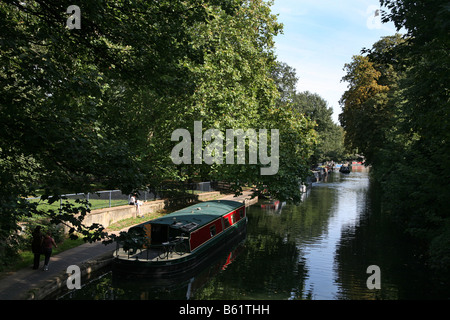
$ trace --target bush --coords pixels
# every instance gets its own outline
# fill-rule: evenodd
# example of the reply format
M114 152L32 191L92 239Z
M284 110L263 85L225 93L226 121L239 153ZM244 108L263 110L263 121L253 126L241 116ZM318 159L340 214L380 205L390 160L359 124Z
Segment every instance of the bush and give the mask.
M440 235L436 236L431 243L429 251L430 253L430 259L431 267L437 271L440 272L450 273L449 267L450 265L450 222L446 226Z
M48 231L50 231L56 243L62 242L65 238L64 232L64 228L60 225L50 224L49 218L43 217L28 218L24 223L23 238L25 238L28 248L20 248L23 249L28 249L31 244L33 230L38 226L41 226L42 234L44 234Z
M17 248L20 248L21 238L15 231L7 235L4 230L0 236L1 241L0 242L0 271L3 271L7 267L16 261L19 255Z

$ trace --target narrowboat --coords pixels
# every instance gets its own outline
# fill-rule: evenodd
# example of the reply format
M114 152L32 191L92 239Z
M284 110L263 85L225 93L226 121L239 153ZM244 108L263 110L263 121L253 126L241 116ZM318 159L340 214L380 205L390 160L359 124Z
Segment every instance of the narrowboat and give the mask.
M227 249L246 233L247 220L245 203L228 200L214 200L199 203L131 228L128 232L129 242L118 243L118 247L114 254L113 267L113 272L125 275L148 275L156 277L171 277L189 273L198 268L203 262Z

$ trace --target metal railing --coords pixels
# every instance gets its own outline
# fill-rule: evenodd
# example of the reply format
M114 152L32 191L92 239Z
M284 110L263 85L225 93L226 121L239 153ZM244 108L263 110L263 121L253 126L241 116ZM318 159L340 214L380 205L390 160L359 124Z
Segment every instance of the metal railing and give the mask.
M75 203L75 200L87 200L90 204L90 209L96 209L107 208L129 204L131 195L122 193L122 190L107 190L91 193L78 193L61 195L58 201L57 201L52 204L44 204L52 209L62 209L64 201L67 201ZM213 182L201 182L197 183L169 183L160 187L160 190L143 190L136 192L137 196L137 200L146 201L150 201L169 197L176 192L187 193L198 193L214 191ZM30 201L40 201L41 197L26 198Z
M124 194L119 190L107 190L105 191L100 191L93 193L89 193L67 194L61 195L58 201L52 204L45 204L45 205L55 209L58 208L62 208L64 202L66 201L75 203L75 200L87 200L90 204L90 209L96 209L112 207L124 205L128 204L130 200L130 194ZM152 192L148 191L141 191L138 195L138 200L149 201L157 199L157 195ZM32 201L39 201L42 197L36 197L32 198L27 198L27 200Z
M189 245L189 238L183 234L169 241L158 244L139 246L137 243L135 247L125 250L123 246L123 241L117 241L114 256L129 260L152 260L156 261L167 260L178 258L189 253L190 252Z

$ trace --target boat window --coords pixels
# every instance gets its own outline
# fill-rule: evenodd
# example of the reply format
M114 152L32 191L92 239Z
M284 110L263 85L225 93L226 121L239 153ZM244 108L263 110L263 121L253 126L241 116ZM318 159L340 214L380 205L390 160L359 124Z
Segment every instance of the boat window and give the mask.
M239 208L239 213L241 218L245 217L244 216L244 210L242 207L240 210Z
M231 214L231 221L233 225L235 223L235 219L234 214L235 213Z
M214 225L213 224L210 228L210 233L211 237L214 237L216 234L216 226Z
M224 227L225 229L229 227L230 225L230 223L228 217L224 217Z
M169 233L168 226L164 225L151 224L151 241L153 244L157 244L168 241Z

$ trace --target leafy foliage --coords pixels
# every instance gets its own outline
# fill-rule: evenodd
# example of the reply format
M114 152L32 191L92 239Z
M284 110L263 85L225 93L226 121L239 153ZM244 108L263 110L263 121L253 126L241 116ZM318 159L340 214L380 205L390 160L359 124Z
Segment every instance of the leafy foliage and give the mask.
M343 128L333 122L332 117L332 108L328 107L327 102L317 94L314 94L307 91L300 93L296 93L293 98L292 109L293 107L295 113L304 115L315 122L315 129L317 133L317 143L315 147L314 153L310 159L311 164L315 164L319 162L328 161L342 161L348 156L347 149L344 144L344 133Z
M26 197L42 193L42 199L49 202L59 201L61 194L69 192L84 193L100 188L117 188L127 193L149 185L156 190L165 180L180 181L206 177L235 183L237 193L244 184L267 185L275 194L295 201L299 199L298 179L307 173L307 161L314 143L314 131L310 121L277 106L280 96L271 74L276 64L273 49L273 38L282 28L271 13L269 4L261 0L190 0L132 1L86 0L81 5L81 29L70 29L66 27L68 1L45 0L21 2L14 0L0 2L0 27L2 31L0 42L0 214L0 242L8 246L14 237L18 222L24 217L46 214L53 223L63 222L71 226L71 231L83 233L90 242L105 237L102 226L83 226L83 218L90 210L87 203L67 203L57 210L43 212L33 203L26 201ZM231 166L203 165L174 165L169 156L174 145L170 135L177 127L192 130L193 122L202 120L204 128L226 129L230 128L281 129L279 175L262 177L259 173L260 165Z
M344 79L350 83L349 88L342 98L344 110L340 117L341 122L346 131L346 138L355 146L362 150L373 166L374 176L382 185L386 201L385 208L405 229L419 240L421 245L427 247L431 264L442 270L448 270L448 264L441 263L449 259L448 241L450 214L448 206L448 196L450 189L447 169L450 164L449 134L448 125L449 119L450 91L448 87L450 80L449 60L450 38L448 27L450 12L448 4L443 1L400 1L380 0L381 4L390 10L382 16L384 21L393 21L398 29L405 28L407 32L404 37L394 36L385 38L376 43L371 50L362 50L368 55L355 57Z

